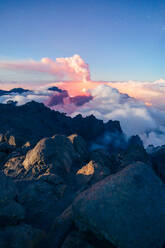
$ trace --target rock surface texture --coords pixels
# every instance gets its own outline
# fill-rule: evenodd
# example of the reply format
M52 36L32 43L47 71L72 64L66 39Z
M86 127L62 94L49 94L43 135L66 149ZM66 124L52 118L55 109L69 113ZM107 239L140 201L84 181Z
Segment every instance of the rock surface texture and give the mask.
M0 104L0 230L0 248L124 248L165 248L165 146L144 148L143 143L137 134L126 140L118 121L109 121L105 123L92 115L84 118L79 114L73 118L48 108L42 104L31 102L21 106L17 106L15 101L8 104ZM18 88L10 92L27 92ZM8 93L0 90L0 91L0 96ZM51 90L57 90L54 86Z
M120 172L101 181L88 190L80 194L75 201L73 206L75 222L81 230L89 230L113 243L116 247L127 248L151 247L160 248L164 244L165 228L164 230L165 222L165 186L155 174L153 170L148 165L141 163L137 163L129 166Z

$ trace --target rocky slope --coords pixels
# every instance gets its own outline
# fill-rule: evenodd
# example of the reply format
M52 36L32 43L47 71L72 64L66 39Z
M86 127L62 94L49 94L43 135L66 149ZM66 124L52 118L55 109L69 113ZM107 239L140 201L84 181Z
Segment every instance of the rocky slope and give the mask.
M75 118L71 118L47 108L42 104L32 102L16 108L13 104L0 105L0 188L0 248L79 248L83 247L92 248L108 247L125 248L165 248L165 167L164 163L165 151L164 146L145 150L142 142L138 136L134 136L126 141L118 121L110 121L106 124L92 116L84 118L80 115ZM104 143L104 135L111 135L111 142Z

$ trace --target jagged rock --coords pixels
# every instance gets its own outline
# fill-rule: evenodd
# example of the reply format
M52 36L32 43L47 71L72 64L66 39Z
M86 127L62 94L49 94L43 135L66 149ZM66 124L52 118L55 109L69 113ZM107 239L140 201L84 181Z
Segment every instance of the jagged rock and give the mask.
M149 164L150 164L150 160L148 155L145 149L144 148L143 144L141 140L137 134L136 136L132 136L128 142L128 146L125 152L124 151L122 155L121 168L126 166L133 162L139 161L142 162Z
M77 174L77 180L78 184L82 185L85 184L92 184L96 183L96 182L101 180L107 176L111 174L111 172L109 168L99 163L93 162L95 161L90 161L90 162L77 171L76 176Z
M23 161L23 165L27 171L31 171L32 175L37 176L46 172L47 171L51 173L63 175L69 172L74 161L75 160L77 159L77 155L70 140L64 136L60 135L56 135L51 138L45 138L39 141L35 147L27 153L25 160Z
M21 147L23 148L27 148L31 147L31 143L28 141Z
M77 135L78 134L73 134L68 137L70 141L71 141L73 145L75 150L79 156L80 162L87 161L89 157L89 152L87 148L87 145L85 141L82 137Z
M20 224L22 225L12 226L6 227L0 230L0 247L3 248L32 248L39 247L40 243L44 237L45 236L43 231L40 230L32 227L26 224Z
M51 224L53 219L54 219L58 216L65 206L65 202L63 199L63 197L66 187L62 179L57 176L53 175L43 175L37 179L29 180L17 180L17 187L19 191L18 196L18 202L25 208L26 212L25 221L39 228L41 227L45 229L49 228Z
M24 176L25 170L23 165L22 164L23 160L24 162L25 156L19 156L17 157L12 157L5 163L4 168L4 172L6 176L9 176L15 178L22 178Z
M165 186L155 174L151 167L142 163L135 163L127 167L118 173L108 177L94 185L88 190L85 191L78 196L73 205L73 209L74 219L76 223L81 230L89 230L96 234L97 237L102 237L111 242L116 246L122 248L137 248L141 247L146 248L161 248L165 241Z

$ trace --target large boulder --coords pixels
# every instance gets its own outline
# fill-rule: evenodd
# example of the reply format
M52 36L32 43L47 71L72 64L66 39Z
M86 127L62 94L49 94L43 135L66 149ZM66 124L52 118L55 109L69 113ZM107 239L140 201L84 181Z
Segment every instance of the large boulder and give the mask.
M165 241L165 186L148 165L139 162L128 166L120 172L108 177L94 185L90 189L85 191L78 196L73 205L73 211L75 222L81 230L89 230L97 236L105 239L113 243L116 247L125 248L137 248L141 247L146 248L161 248Z
M51 138L45 138L39 141L35 147L27 153L25 160L23 161L23 165L26 171L30 173L35 176L37 176L46 172L51 172L51 173L63 175L69 172L73 164L77 157L77 154L74 149L73 145L70 141L69 139L62 135L56 135Z
M52 220L56 218L61 212L65 206L65 201L63 198L66 188L66 187L63 181L59 176L52 174L44 174L35 179L29 180L17 180L16 184L19 190L18 197L18 202L24 207L26 211L25 220L26 222L39 228L48 229L52 222Z

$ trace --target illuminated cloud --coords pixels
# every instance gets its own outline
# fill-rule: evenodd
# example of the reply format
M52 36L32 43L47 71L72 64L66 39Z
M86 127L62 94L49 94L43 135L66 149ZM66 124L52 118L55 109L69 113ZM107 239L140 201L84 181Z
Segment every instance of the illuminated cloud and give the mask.
M142 101L148 106L152 106L160 109L164 109L165 111L164 97L165 99L165 81L164 79L160 79L152 82L148 82L132 81L132 80L125 82L119 82L109 83L107 84L117 89L122 93L126 93L130 96Z
M92 114L105 121L112 120L119 120L124 131L128 136L136 134L140 135L146 145L152 144L157 145L165 144L165 106L164 102L165 96L165 80L162 79L151 82L130 81L122 82L105 82L101 81L97 82L90 79L90 73L88 65L82 59L79 55L74 55L73 57L65 58L58 58L54 61L48 58L44 58L38 62L33 60L21 62L16 61L4 62L0 62L0 68L10 69L18 71L35 71L54 75L59 82L40 84L39 90L35 90L38 86L33 85L33 90L22 94L14 93L6 95L0 96L0 102L5 103L9 100L17 101L19 106L29 101L34 100L38 102L42 102L51 108L65 113L72 116L79 114L86 116ZM6 84L0 81L0 86L7 89L15 87L14 83ZM29 88L26 84L24 88Z
M52 75L53 75L59 80L71 80L76 81L80 80L85 82L86 81L90 80L90 74L88 64L86 64L82 58L78 55L75 55L71 57L61 58L56 58L56 60L53 60L49 58L42 58L39 62L34 60L22 61L0 61L0 68L9 70L20 71L28 71L32 72L33 71L45 73Z

